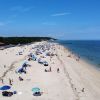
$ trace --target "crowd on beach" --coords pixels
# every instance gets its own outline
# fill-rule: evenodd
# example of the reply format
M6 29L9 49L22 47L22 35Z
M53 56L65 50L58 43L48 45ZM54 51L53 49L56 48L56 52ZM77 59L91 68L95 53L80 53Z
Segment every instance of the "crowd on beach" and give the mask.
M28 68L29 70L32 66L30 62L34 62L32 61L39 63L37 64L42 64L40 65L44 66L44 72L52 72L52 68L53 67L49 66L49 62L47 61L46 60L48 56L50 62L51 60L52 62L52 58L55 56L57 56L56 52L55 51L55 45L48 42L48 43L46 42L42 42L44 43L40 43L37 45L30 45L29 44L30 48L27 54L21 62L20 66L16 66L15 69L14 67L16 75L18 75L18 80L20 81L24 81L23 74L26 75L28 71ZM9 97L13 95L14 94L19 94L21 93L16 90L12 91L11 89L13 85L14 87L14 80L13 78L9 78L8 80L8 84L6 84L5 80L2 76L0 79L0 91L2 91L1 94L2 92L2 96L7 96ZM36 96L41 96L43 93L43 91L40 91L40 87L32 87L33 95ZM21 50L16 52L16 56L22 56L25 51L26 48L27 50L27 46L25 46L24 49ZM60 71L59 66L56 70L58 74ZM5 68L8 66L4 65L4 69ZM7 52L6 53L7 55ZM10 88L7 88L8 87Z
M4 100L4 97L11 97L10 100L21 100L23 99L28 100L32 100L32 97L34 100L38 99L43 100L87 100L100 100L100 94L99 90L100 84L99 86L100 81L98 80L100 77L100 73L82 60L79 55L75 55L74 53L67 49L57 43L52 43L44 41L42 42L37 42L33 44L25 45L22 46L18 45L14 47L3 49L5 50L0 50L0 61L1 59L0 68L1 71L0 76L0 100ZM97 98L95 99L95 95ZM36 97L38 96L39 98Z

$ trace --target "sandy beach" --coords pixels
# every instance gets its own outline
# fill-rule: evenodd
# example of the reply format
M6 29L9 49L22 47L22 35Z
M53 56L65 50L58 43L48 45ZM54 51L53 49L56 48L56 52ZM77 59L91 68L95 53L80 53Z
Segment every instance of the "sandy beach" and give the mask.
M45 41L41 42L37 42L29 45L10 47L12 48L7 48L3 50L0 50L0 87L4 86L5 85L10 85L12 89L6 90L11 92L16 91L17 93L12 95L11 97L6 97L2 96L2 90L0 90L0 100L49 100L100 100L100 71L96 69L91 65L82 60L77 57L64 47L60 45L57 43L51 43ZM24 61L27 61L28 65L25 70L25 73L19 73L18 70L22 65ZM41 96L34 96L33 93L32 88L33 88L36 87L40 88L41 94ZM29 56L27 56L31 53L33 53L36 57L36 61L32 60L29 60ZM39 63L39 59L40 59L47 62L49 64L46 66L43 64ZM41 51L42 49L42 53L38 54L36 54L37 51ZM50 55L46 55L47 53L51 53ZM23 78L21 79L23 80L19 80L19 77Z

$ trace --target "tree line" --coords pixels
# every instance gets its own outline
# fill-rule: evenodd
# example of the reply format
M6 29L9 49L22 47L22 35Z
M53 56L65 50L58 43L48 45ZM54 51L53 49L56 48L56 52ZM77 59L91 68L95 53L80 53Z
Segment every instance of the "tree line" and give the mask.
M50 39L56 40L54 38L48 37L0 37L0 43L3 43L4 45L15 44L13 45L20 44L24 44L28 43L41 41L44 40L52 40Z

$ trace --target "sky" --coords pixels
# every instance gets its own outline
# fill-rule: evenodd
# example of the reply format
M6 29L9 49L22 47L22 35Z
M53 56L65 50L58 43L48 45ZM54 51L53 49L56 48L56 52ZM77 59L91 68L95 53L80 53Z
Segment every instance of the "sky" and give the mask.
M56 38L58 39L73 40L91 39L90 40L96 39L100 39L100 0L0 0L0 36L46 36Z

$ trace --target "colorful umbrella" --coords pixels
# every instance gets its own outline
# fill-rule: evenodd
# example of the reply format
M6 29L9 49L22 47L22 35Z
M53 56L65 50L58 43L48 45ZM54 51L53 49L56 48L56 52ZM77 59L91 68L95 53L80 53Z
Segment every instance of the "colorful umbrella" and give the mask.
M11 87L7 85L0 87L0 90L9 90Z
M36 93L34 92L40 92L40 88L36 87L34 88L32 88L32 92Z

